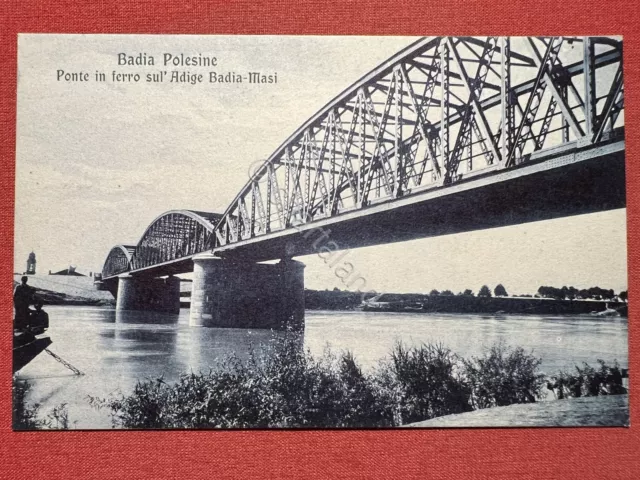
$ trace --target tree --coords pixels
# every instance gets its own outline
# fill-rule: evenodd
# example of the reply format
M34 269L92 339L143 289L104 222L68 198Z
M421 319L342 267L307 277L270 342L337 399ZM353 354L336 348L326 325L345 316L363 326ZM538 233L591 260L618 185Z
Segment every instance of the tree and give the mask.
M455 294L450 290L443 290L440 295L445 296L452 296Z
M508 296L508 294L505 288L502 284L499 284L495 287L494 292L494 293L496 297L501 296L499 297L504 297Z
M621 291L619 295L620 300L624 301L625 303L628 299L628 292L626 291Z
M478 297L492 297L491 292L488 286L487 285L483 285L479 291L478 293Z
M542 297L547 298L564 299L566 291L563 293L562 289L557 288L548 286L541 286L538 290L538 294Z
M436 296L440 294L440 292L438 290L434 289L432 289L429 295Z
M603 289L597 286L596 287L592 287L588 289L589 293L591 297L599 300L600 298L605 299L609 299L609 300L613 298L614 294L613 290L609 289L610 290Z
M463 295L472 296L474 295L472 290L470 289L466 289L465 291L464 289Z

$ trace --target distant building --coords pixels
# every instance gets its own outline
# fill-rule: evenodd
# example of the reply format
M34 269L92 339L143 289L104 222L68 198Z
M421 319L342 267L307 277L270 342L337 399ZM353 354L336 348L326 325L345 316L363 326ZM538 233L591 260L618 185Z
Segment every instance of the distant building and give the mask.
M50 273L50 275L56 275L75 276L86 276L86 275L79 273L75 271L76 267L72 266L70 266L66 269L62 270L58 272Z
M24 273L27 275L34 275L36 272L36 256L34 252L32 251L28 256L26 272Z

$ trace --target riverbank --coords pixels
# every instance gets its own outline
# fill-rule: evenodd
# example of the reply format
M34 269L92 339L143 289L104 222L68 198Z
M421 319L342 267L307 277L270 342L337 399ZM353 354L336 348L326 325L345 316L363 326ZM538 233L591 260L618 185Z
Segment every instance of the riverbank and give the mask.
M464 413L444 416L406 425L403 427L420 428L511 427L591 426L629 426L629 399L627 394L617 395L577 398L490 408Z
M28 275L28 284L36 289L37 296L41 298L45 305L93 306L108 306L115 305L115 300L110 292L96 290L93 284L93 278L84 276L44 275ZM13 282L13 287L17 286L20 282L22 275L14 275Z

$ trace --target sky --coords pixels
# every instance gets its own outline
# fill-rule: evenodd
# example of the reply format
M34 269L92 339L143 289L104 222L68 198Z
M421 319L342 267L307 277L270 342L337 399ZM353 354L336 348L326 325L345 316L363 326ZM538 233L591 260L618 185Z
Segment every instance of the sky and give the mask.
M146 227L162 212L174 209L192 209L222 213L247 180L253 164L268 157L298 126L361 76L416 39L407 37L330 37L87 35L21 35L19 39L16 183L15 272L23 272L29 251L36 252L39 274L73 265L81 272L99 271L110 249L117 244L136 244ZM344 257L366 281L367 290L398 292L429 292L432 288L458 291L503 283L510 293L534 293L540 285L588 287L597 285L618 291L627 287L626 250L626 209L353 250ZM145 83L145 74L178 69L161 65L163 53L217 57L217 67L179 68L192 73L204 73L204 84ZM346 288L334 270L313 254L299 259L306 264L305 279L307 288ZM209 84L206 77L212 69L219 73L257 71L278 76L278 84ZM155 66L118 66L118 54L154 56ZM137 83L113 82L112 72L141 74L143 80ZM90 81L64 81L57 73L88 73ZM107 82L95 82L95 71L106 73Z

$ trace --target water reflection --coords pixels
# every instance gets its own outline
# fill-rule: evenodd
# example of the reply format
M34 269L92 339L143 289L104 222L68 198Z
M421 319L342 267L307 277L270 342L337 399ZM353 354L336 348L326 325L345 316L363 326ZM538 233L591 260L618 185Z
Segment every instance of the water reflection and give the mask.
M104 313L106 318L115 320L111 326L103 328L99 333L100 345L108 353L103 360L108 364L125 361L132 363L132 369L143 370L142 366L136 366L136 363L151 361L150 357L156 357L154 361L163 362L175 353L175 349L177 333L176 328L179 321L179 315L150 312L126 311L109 311Z
M231 329L223 328L188 328L181 329L177 340L179 349L183 352L184 371L206 371L218 368L224 358L233 355L244 361L248 359L251 351L257 357L269 355L275 341L283 337L283 332L264 330Z

